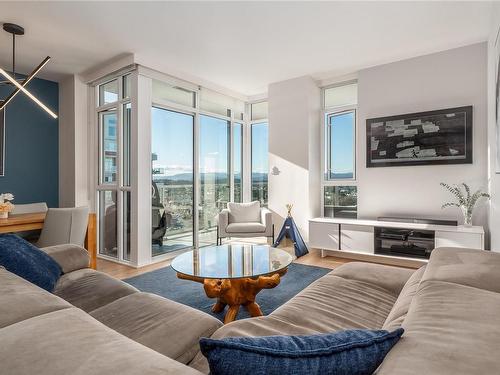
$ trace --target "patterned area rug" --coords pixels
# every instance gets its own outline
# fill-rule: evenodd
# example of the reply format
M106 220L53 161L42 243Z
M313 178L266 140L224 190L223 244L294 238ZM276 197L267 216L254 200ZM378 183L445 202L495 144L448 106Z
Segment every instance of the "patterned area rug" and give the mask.
M178 279L174 270L169 266L164 268L150 272L124 280L142 291L156 294L203 311L223 320L226 311L216 314L211 312L211 307L215 303L215 299L209 299L205 294L202 284L191 281ZM264 289L257 296L256 302L260 305L263 313L267 315L290 299L313 282L331 271L330 269L293 263L289 267L286 275L282 277L279 285L272 289ZM241 308L237 318L240 319L250 317L246 309Z

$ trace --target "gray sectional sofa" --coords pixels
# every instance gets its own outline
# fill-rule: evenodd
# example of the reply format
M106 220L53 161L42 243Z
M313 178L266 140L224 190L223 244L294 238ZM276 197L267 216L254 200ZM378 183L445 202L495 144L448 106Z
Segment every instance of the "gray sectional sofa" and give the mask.
M67 245L43 249L60 263L65 273L59 281L53 295L0 268L0 373L12 375L36 373L40 375L77 374L190 374L208 373L207 362L198 350L199 337L260 336L265 335L325 333L348 328L391 329L400 326L406 328L403 337L390 352L378 370L377 375L395 374L399 375L414 374L450 375L463 374L497 374L500 370L500 254L483 251L453 248L435 249L428 265L416 271L366 263L351 263L341 266L317 281L268 316L235 321L223 327L215 318L191 308L148 293L142 293L129 285L104 274L87 268L88 258L85 251L77 246Z
M31 374L45 375L74 374L115 374L126 375L149 374L201 374L187 365L198 352L198 342L201 337L210 336L222 325L220 321L205 313L155 295L144 293L125 283L100 272L88 268L89 260L86 250L74 245L63 245L43 249L60 264L64 272L52 294L5 270L0 267L0 374L12 375Z

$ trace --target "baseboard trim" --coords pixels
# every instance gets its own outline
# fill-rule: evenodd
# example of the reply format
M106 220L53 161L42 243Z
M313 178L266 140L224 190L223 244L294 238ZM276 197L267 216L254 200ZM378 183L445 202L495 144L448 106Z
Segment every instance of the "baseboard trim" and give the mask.
M383 264L417 269L424 265L428 264L428 260L412 259L401 257L390 256L374 254L369 254L351 251L341 250L326 250L320 249L323 257L329 255L337 257L357 260Z

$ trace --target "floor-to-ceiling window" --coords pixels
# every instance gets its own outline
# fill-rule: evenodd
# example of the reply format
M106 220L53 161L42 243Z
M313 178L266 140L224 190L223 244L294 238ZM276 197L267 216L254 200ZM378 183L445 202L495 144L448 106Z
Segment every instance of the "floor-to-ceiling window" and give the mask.
M323 158L324 172L322 177L323 189L323 215L327 217L334 217L357 218L356 153L356 120L357 82L347 82L347 83L325 88L323 92L324 104L324 131L323 135L324 143L324 151Z
M257 199L267 205L267 102L260 102L249 105L243 100L138 67L132 74L121 75L99 82L96 87L96 109L98 129L94 138L98 142L99 160L95 164L99 171L96 184L99 233L99 252L102 256L139 265L170 257L185 249L216 243L216 216L230 201L243 202ZM150 212L142 211L150 206ZM251 117L248 109L252 109Z
M153 256L193 246L194 182L193 136L194 128L194 115L187 114L159 108L153 108L151 117L152 181L152 252Z
M98 152L97 203L99 229L98 234L98 242L99 254L114 259L126 261L130 261L130 202L131 198L130 175L130 138L131 114L130 91L130 73L105 82L97 86L96 104Z
M259 201L261 205L266 206L268 202L268 132L267 109L267 102L260 102L251 104L251 190L251 201Z
M216 243L216 216L232 200L243 201L242 180L243 164L244 102L239 101L215 92L190 86L184 87L153 79L152 83L153 95L151 126L153 200L152 256L157 256L195 246L204 246Z
M216 216L222 209L226 208L227 204L230 200L230 175L229 171L230 129L230 122L226 120L204 115L200 115L199 146L199 170L200 182L199 215L199 243L201 246L216 243Z

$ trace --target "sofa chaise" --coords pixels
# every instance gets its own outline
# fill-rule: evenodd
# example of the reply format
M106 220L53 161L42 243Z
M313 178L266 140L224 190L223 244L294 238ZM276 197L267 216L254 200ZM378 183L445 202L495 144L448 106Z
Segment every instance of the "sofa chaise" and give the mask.
M216 319L202 312L155 295L143 293L123 282L88 268L88 257L84 249L69 244L43 249L62 266L64 273L52 294L45 291L4 269L0 269L0 373L15 375L36 373L40 375L77 374L208 374L208 364L197 348L200 337L223 338L233 336L251 336L322 333L351 328L390 329L401 326L405 328L405 334L389 353L377 371L378 375L428 374L433 375L480 374L496 374L500 367L500 254L484 251L443 247L434 251L428 264L417 271L367 263L350 263L339 267L315 282L270 315L236 321L224 326Z

